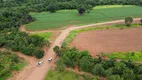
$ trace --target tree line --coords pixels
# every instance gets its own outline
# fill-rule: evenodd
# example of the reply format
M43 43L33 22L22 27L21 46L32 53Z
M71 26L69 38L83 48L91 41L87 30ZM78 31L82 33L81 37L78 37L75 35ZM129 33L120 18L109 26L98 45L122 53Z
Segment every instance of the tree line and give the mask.
M81 5L85 6L89 6L88 5L93 7L97 5L117 5L115 4L119 5L117 4L122 5L142 5L142 0L0 0L0 5L1 9L3 6L3 8L8 7L22 7L26 9L30 12L32 11L33 12L39 12L46 11L50 11L50 7L52 6L53 7L57 10L66 9L79 9L77 8L81 6Z
M57 56L61 57L57 60L56 65L57 65L57 69L60 71L64 71L66 67L72 68L74 69L77 65L80 71L88 72L94 75L95 76L100 76L102 78L107 78L107 80L141 80L142 78L142 64L137 64L132 61L128 60L130 61L122 61L124 60L120 61L121 62L114 60L116 59L112 59L104 60L102 56L98 56L98 58L93 58L88 51L80 51L74 47L75 48L68 49L70 48L61 48L61 49L58 46L54 47L54 49L55 53L56 51ZM90 78L89 80L91 80Z
M27 11L22 9L14 9L6 8L4 9L0 9L0 30L3 30L5 28L18 27L22 24L24 24L34 21L34 20L31 15L29 15Z
M0 32L0 48L5 48L9 50L20 52L21 52L26 55L31 56L35 56L37 58L41 58L44 56L44 52L45 51L41 50L41 47L45 44L49 44L49 42L44 40L45 39L36 35L30 35L24 32L19 31L18 28L8 28L3 30Z

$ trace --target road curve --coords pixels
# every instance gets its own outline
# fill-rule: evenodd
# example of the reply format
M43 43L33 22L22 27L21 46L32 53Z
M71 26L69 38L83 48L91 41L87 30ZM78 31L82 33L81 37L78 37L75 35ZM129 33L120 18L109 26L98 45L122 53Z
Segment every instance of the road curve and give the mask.
M101 25L114 24L122 22L124 22L124 20L116 20L118 21L114 21L101 23L92 24L83 26L75 27L68 28L62 31L61 33L57 38L53 44L48 51L48 53L45 53L45 55L43 59L43 65L40 67L36 67L33 71L29 76L27 79L24 80L44 80L44 78L45 78L47 73L50 69L51 67L51 63L48 63L47 59L48 60L51 56L54 60L55 56L55 54L53 50L54 47L57 46L61 47L62 44L65 39L68 35L70 31L74 30L88 27L92 27L92 26L96 27ZM136 18L133 20L140 20L140 18Z

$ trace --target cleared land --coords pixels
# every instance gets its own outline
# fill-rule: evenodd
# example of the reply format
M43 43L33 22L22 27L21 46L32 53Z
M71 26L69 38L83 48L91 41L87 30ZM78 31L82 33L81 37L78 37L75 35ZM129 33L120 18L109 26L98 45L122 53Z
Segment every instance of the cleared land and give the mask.
M89 50L92 54L92 56L94 56L100 53L101 52L109 53L110 52L121 52L134 51L138 51L142 49L142 28L138 27L140 28L127 28L122 30L118 29L99 30L95 31L91 31L80 33L79 34L74 40L73 39L72 45L77 47L78 49L83 50Z
M24 26L29 30L40 30L51 29L63 27L67 27L73 25L82 25L94 23L98 22L109 21L120 19L124 19L124 18L129 16L136 17L141 17L142 13L142 7L136 6L119 6L113 5L115 6L102 6L97 7L94 9L88 14L87 13L82 16L78 16L78 14L77 10L61 10L56 12L58 13L41 12L43 13L31 13L32 16L36 18L36 21L26 25Z

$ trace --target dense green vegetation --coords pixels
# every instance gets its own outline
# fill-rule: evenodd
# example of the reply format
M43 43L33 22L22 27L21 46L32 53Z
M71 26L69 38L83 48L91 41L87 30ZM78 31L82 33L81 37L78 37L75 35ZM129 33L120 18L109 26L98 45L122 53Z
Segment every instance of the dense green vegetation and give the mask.
M112 26L108 26L94 27L86 28L78 30L71 31L69 35L67 37L62 45L62 47L66 47L70 45L68 44L71 43L73 39L77 36L78 33L85 32L93 30L100 30L111 29L116 28L121 29L128 28L137 27L141 27L141 24L133 24L130 26L129 26L122 24L117 24Z
M15 8L20 7L18 8L23 8L30 12L36 12L49 11L54 12L54 8L55 10L58 9L56 10L67 9L76 9L80 7L81 6L85 6L85 7L89 6L93 6L93 7L97 5L117 5L115 4L124 5L142 5L142 1L140 0L0 0L0 7L3 8L7 8L5 7L9 8L13 7Z
M49 44L49 42L45 40L43 40L45 39L36 35L30 35L24 32L19 31L17 28L8 28L10 29L5 29L1 31L0 32L0 48L3 47L11 50L14 51L22 52L24 54L30 56L34 56L38 58L42 58L44 56L44 52L45 51L41 50L41 47L45 44Z
M120 62L115 60L116 59L113 59L103 60L103 57L102 56L98 56L98 58L94 58L90 55L88 51L83 51L81 52L75 48L70 48L72 49L66 48L61 48L60 50L62 54L61 55L58 61L58 63L63 63L59 65L57 65L57 69L60 71L64 71L65 70L61 68L64 68L64 64L66 67L73 68L73 69L77 66L78 66L80 71L82 71L90 73L94 75L95 76L99 76L103 78L106 78L108 80L141 80L142 76L141 78L142 72L142 65L129 60L127 61L121 60Z
M105 55L108 56L110 58L118 59L127 60L137 61L141 62L142 60L142 52L113 52L115 53L107 54Z
M67 71L65 72L59 72L55 70L50 70L48 73L47 78L46 76L45 80L83 80L79 77L80 76L72 72Z
M45 79L46 80L98 80L98 76L96 79L96 77L92 77L84 74L83 75L75 73L71 71L62 71L62 72L55 70L50 70L47 75Z
M66 26L75 25L82 25L96 23L98 22L109 21L121 19L125 19L124 18L129 16L136 17L142 17L141 15L142 11L142 7L136 6L129 6L131 5L126 6L122 6L116 7L115 4L113 9L111 5L111 8L102 8L98 7L97 9L97 7L90 12L89 14L87 13L82 16L78 16L77 11L78 10L62 10L58 11L55 13L44 12L40 13L30 13L36 20L36 21L26 25L24 26L29 30L41 30L53 28L58 28ZM118 13L120 12L123 12L123 14Z
M30 16L32 15L29 15L27 11L23 10L9 9L5 9L1 10L0 8L0 30L3 30L4 28L19 27L20 27L21 24L25 24L33 21L35 20Z
M23 59L18 57L17 55L13 54L10 52L4 51L0 51L0 80L7 80L11 75L12 77L12 71L18 71L22 69L26 64L24 60Z

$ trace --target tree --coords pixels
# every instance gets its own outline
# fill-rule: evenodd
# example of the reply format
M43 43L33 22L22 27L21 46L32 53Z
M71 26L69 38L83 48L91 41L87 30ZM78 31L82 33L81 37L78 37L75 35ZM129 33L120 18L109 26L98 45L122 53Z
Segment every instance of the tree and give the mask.
M56 60L57 69L61 72L65 70L65 64L63 63L63 59L61 57L57 62Z
M118 75L113 75L111 76L110 76L108 80L125 80L122 78Z
M125 80L135 80L135 73L134 75L133 70L129 69L125 69L123 72L123 75L122 75Z
M132 21L133 23L133 18L131 17L127 17L126 16L125 21L126 26L131 26Z
M86 10L84 7L79 7L78 10L79 15L83 15Z
M142 73L140 76L139 74L137 78L139 79L137 80L142 80Z
M44 56L44 51L42 50L37 50L35 53L36 58L40 59L41 58Z
M57 4L52 3L48 5L48 11L52 13L55 13L58 8Z
M142 26L142 18L140 21L140 22Z
M94 70L92 70L94 75L105 76L105 70L102 66L102 64L96 64L93 69Z
M89 13L90 13L91 9L92 11L93 6L91 5L87 5L86 8L86 12Z
M113 74L118 75L116 74L122 75L124 70L126 69L126 65L122 62L116 62L115 65L115 67L113 67Z
M92 57L88 56L86 56L82 57L79 61L79 68L84 71L89 72L91 72L93 68L94 64L94 61Z
M53 49L57 56L61 56L60 48L57 46L56 45Z
M64 51L62 51L62 57L64 60L64 62L67 67L75 68L77 66L77 62L78 58L77 60L77 54L80 52L75 48L71 48L73 49L68 49Z

